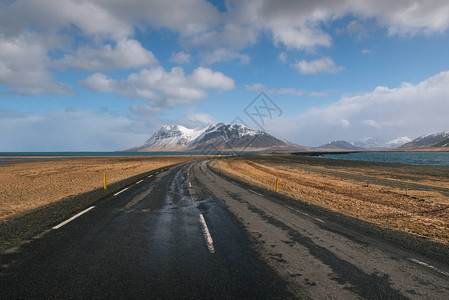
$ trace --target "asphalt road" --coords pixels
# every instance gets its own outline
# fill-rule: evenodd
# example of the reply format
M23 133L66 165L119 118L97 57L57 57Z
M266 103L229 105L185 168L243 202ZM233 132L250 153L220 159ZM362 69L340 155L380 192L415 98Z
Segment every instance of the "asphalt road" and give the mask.
M205 161L177 165L135 183L88 208L67 222L56 224L19 248L12 249L0 255L0 299L35 298L157 298L233 299L242 298L269 299L303 298L310 299L397 299L410 298L449 299L449 267L401 248L392 244L335 223L327 219L242 186L212 172Z

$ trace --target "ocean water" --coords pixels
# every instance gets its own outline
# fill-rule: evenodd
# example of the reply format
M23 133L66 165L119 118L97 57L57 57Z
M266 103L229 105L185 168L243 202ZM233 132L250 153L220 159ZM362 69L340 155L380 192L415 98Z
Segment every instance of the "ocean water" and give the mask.
M449 167L449 152L361 152L359 153L335 154L324 154L323 157L326 158L352 160L367 161L378 162L395 163L417 165L440 166Z

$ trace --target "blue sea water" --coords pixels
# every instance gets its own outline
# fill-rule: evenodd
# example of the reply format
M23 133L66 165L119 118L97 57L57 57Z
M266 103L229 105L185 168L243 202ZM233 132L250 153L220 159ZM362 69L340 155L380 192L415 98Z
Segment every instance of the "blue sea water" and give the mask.
M328 158L349 160L368 161L376 162L395 163L417 165L440 166L449 167L449 152L361 152L359 153L335 154L324 154L323 157Z

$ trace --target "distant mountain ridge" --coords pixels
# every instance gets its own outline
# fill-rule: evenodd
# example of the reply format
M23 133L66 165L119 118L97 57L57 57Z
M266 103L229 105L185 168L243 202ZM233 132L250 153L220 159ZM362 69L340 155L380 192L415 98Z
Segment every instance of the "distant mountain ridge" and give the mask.
M419 137L415 139L410 142L403 145L399 147L400 149L421 148L445 147L449 147L449 130L443 132L427 134Z
M387 142L383 142L377 139L371 138L364 138L356 141L352 143L351 144L357 147L362 148L365 150L387 150L396 148L401 146L413 140L406 136L403 136Z
M216 123L203 128L190 129L180 125L168 126L164 126L155 133L142 145L125 150L126 151L202 151L231 151L233 150L240 151L279 150L292 151L304 150L305 148L281 139L279 139L263 131L256 131L244 125L238 124L232 124Z
M348 150L352 151L363 150L363 148L358 147L354 146L354 145L342 140L336 140L338 141L333 141L321 146L317 147L317 149L336 150Z

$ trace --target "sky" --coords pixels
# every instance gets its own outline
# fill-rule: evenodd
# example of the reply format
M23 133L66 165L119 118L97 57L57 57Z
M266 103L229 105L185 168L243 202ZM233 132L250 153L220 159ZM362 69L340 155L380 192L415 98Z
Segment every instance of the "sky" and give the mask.
M372 137L383 143L404 136L412 138L449 129L449 0L323 0L311 1L277 0L221 1L191 0L39 0L0 0L0 152L31 151L117 151L141 144L163 125L179 124L190 128L203 127L215 122L240 123L304 146L318 146L333 140L355 141Z

